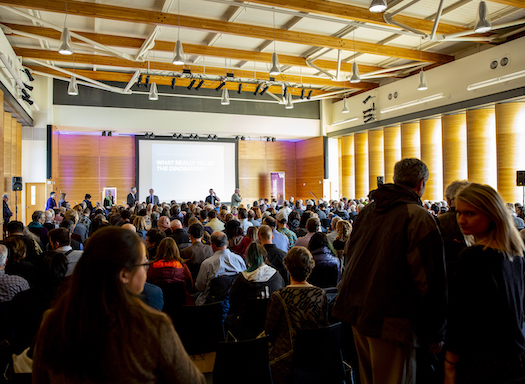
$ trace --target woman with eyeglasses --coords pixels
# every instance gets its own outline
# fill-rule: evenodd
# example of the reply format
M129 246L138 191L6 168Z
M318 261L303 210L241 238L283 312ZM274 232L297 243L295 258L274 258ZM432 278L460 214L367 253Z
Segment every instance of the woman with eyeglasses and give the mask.
M459 190L456 196L457 221L469 246L460 254L455 276L452 281L449 298L450 305L445 344L447 350L445 358L445 383L492 384L507 382L525 377L525 340L522 330L524 318L524 256L525 247L501 196L491 186L472 183Z
M82 257L78 262L67 288L50 311L45 314L35 345L32 377L33 383L129 383L143 384L148 383L206 383L205 379L187 354L168 316L145 306L137 296L142 292L147 275L146 267L149 265L144 244L137 234L121 228L107 227L99 230L88 240Z

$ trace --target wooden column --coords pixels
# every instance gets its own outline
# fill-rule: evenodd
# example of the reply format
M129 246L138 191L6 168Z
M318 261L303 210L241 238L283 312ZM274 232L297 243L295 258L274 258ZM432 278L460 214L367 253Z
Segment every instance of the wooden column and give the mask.
M467 141L466 114L456 114L454 115L446 115L442 117L442 134L443 156L443 194L446 189L453 181L460 180L466 180L468 177L467 154Z
M402 159L401 152L401 129L398 125L393 127L388 127L383 129L384 135L384 157L385 179L385 183L393 183L394 167L397 162Z
M441 119L428 119L420 121L421 153L421 159L427 166L429 170L429 178L426 184L425 192L422 198L424 200L430 200L434 201L439 200L443 200L444 196L443 191L443 177L442 154L442 142Z
M341 138L342 170L342 180L341 189L342 197L353 198L355 197L355 174L354 172L355 168L354 135L350 135Z
M513 203L518 202L523 202L523 187L516 187L516 171L521 171L525 170L525 102L517 103L510 103L496 104L495 108L496 128L497 158L497 189L505 201Z
M379 130L372 130L368 131L368 141L369 163L369 191L377 189L377 176L384 176L384 137L382 128Z
M368 151L368 134L369 133L365 132L354 134L355 154L355 198L367 197L369 192Z
M405 123L401 125L401 150L402 158L416 158L420 159L421 155L420 146L420 137L419 122L414 122L412 123Z
M12 147L11 143L12 139L12 117L10 113L4 111L4 136L3 134L4 140L4 193L9 196L9 204L11 208L14 200L12 199L13 195L11 185L11 153Z
M497 169L496 146L495 111L493 107L484 109L468 110L466 115L467 119L467 144L468 166L468 179L473 182L487 184L497 189Z

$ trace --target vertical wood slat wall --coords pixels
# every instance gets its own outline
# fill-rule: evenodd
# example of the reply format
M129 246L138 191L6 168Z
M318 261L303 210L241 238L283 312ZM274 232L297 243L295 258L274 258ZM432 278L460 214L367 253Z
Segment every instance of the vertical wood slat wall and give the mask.
M369 165L369 191L377 188L377 177L384 176L384 134L382 129L378 130L374 130L368 131L368 143Z
M441 116L441 119L432 119L404 124L400 127L387 127L383 129L384 153L384 168L385 182L392 182L393 169L394 163L402 158L415 157L422 159L428 165L431 176L423 199L440 200L444 199L444 190L452 181L465 179L490 185L499 191L506 202L523 202L523 187L516 187L516 171L525 169L525 152L522 148L525 141L525 103L519 102L498 104L493 108L470 110L463 114ZM369 191L375 188L370 177L369 190L365 190L363 178L372 176L367 167L370 163L368 151L363 151L364 135L369 139L373 131L352 134L355 145L354 163L351 168L355 169L354 178L356 186L354 194L343 186L352 182L343 180L341 193L343 197L356 198L365 197ZM346 168L351 165L344 161L345 154L343 150L341 175L350 174ZM349 140L346 136L339 141Z
M354 159L355 155L354 142L354 135L349 135L351 136L346 136L339 140L341 144L341 173L342 177L341 184L341 190L342 196L355 196L355 166Z

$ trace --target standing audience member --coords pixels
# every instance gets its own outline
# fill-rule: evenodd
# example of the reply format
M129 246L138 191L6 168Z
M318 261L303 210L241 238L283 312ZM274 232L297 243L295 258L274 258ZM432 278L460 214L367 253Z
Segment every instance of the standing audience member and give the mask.
M137 297L145 287L147 258L144 246L138 235L124 229L111 227L98 230L87 244L84 255L79 262L71 279L71 284L44 319L38 334L34 352L32 380L34 384L63 382L74 383L97 382L130 383L162 382L185 383L206 383L205 379L187 354L169 318L164 314L149 308Z
M67 201L65 200L66 198L66 193L61 193L58 201L58 205L59 207L63 207L68 208L66 207Z
M410 384L415 383L416 371L415 348L418 344L427 344L433 353L439 352L443 344L447 298L447 289L442 240L435 221L423 207L421 201L429 175L428 167L420 159L407 158L396 163L394 170L394 184L384 184L370 193L371 203L358 215L349 244L349 252L346 256L347 261L332 315L343 321L343 340L349 331L348 324L352 327L358 357L361 383L397 383Z
M269 300L265 330L269 337L272 346L269 353L271 369L274 383L294 384L292 368L292 353L296 334L298 330L320 328L327 325L328 303L325 292L320 288L313 286L306 281L313 268L313 260L309 251L303 247L293 247L285 257L284 262L290 275L290 285L273 293Z
M445 384L464 383L502 383L525 378L524 358L525 340L522 330L524 318L524 244L500 195L491 186L472 183L459 190L456 196L457 219L469 247L460 254L456 274L452 282L453 290L451 297L446 337Z
M56 194L53 190L50 194L50 197L47 199L46 204L45 210L47 211L49 209L55 209L53 208L57 207L56 198Z
M8 250L6 246L0 243L0 302L8 302L12 300L17 293L27 290L30 288L27 280L20 276L7 274L5 270L8 256Z

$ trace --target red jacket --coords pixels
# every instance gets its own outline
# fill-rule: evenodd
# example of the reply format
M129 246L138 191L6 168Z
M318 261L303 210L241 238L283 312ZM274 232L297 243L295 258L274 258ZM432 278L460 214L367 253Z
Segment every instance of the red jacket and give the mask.
M147 281L152 284L156 284L161 282L170 283L183 281L184 283L187 300L186 301L188 305L194 304L193 303L190 292L194 285L192 277L187 265L175 260L171 261L159 260L150 265L148 272Z

